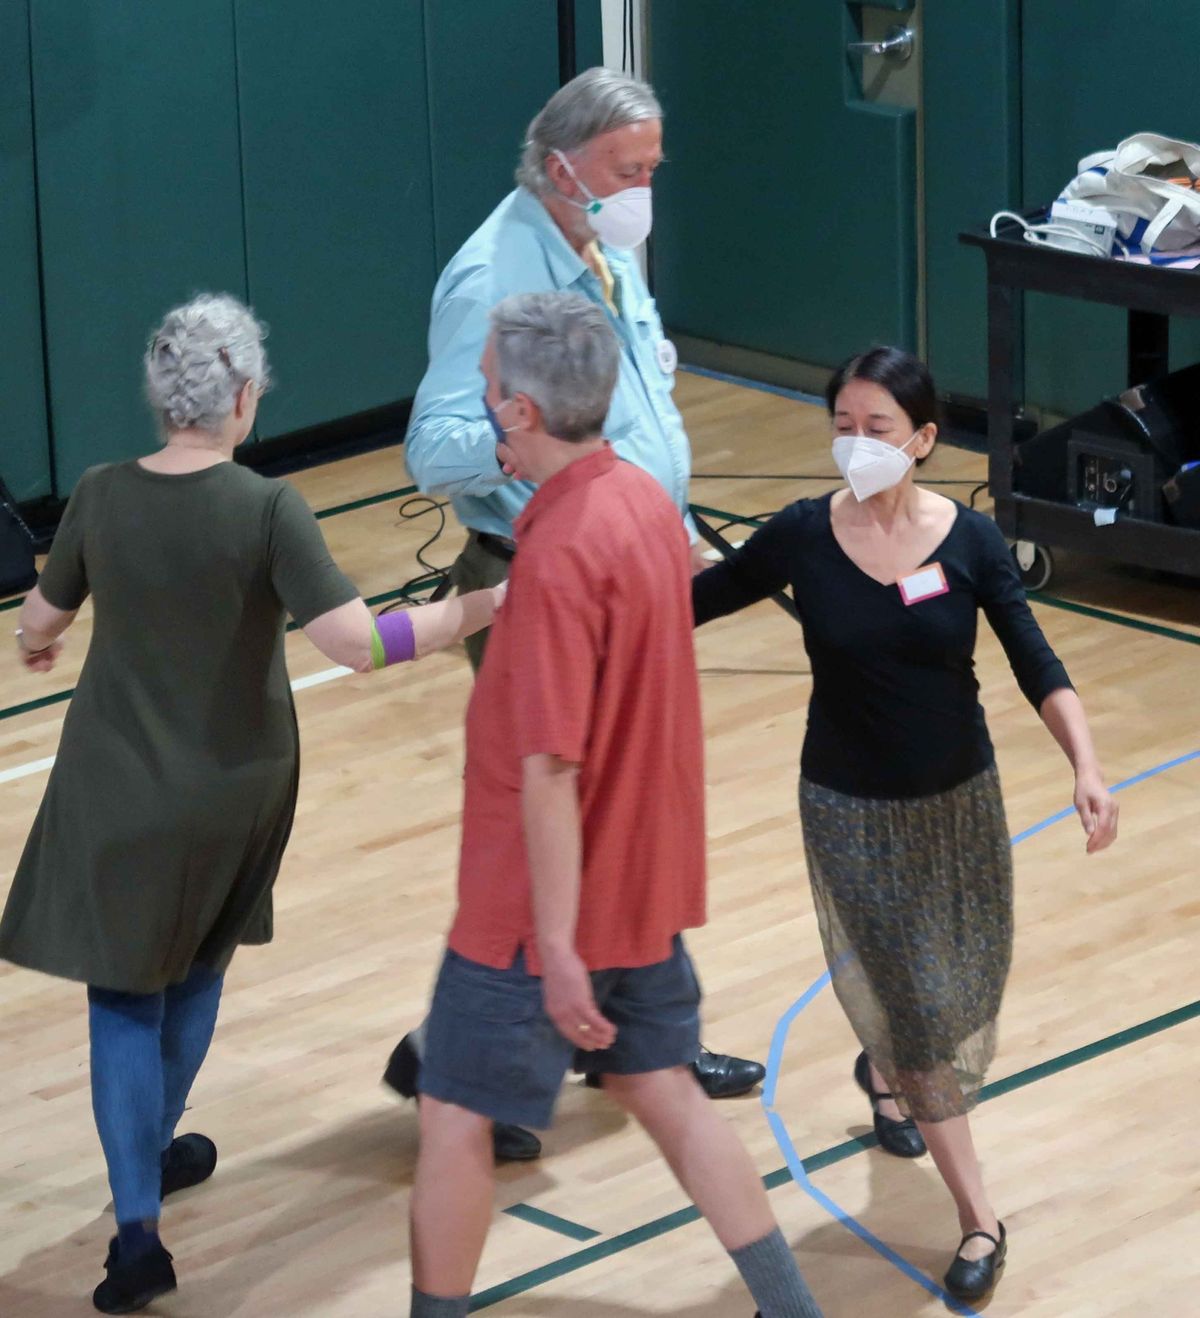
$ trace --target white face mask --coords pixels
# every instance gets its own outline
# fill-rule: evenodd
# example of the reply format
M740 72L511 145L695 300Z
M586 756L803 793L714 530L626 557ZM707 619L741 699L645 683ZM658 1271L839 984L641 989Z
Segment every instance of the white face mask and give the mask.
M650 187L631 187L602 198L596 197L579 178L565 155L556 149L555 154L588 199L585 203L569 198L563 198L585 212L589 226L599 240L614 248L628 250L638 247L649 235L652 225L652 195Z
M862 502L877 494L896 486L904 477L913 463L913 458L904 451L914 442L917 432L904 445L898 447L876 438L863 435L839 435L833 441L832 450L835 463L858 501Z

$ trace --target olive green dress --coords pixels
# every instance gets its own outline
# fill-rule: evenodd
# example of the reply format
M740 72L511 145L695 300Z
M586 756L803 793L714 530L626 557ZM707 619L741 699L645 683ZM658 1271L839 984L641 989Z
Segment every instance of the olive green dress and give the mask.
M71 498L39 583L47 602L69 612L93 596L95 620L91 645L64 724L58 755L0 922L0 956L26 967L111 989L148 994L185 979L195 962L223 971L240 943L267 943L272 935L271 890L291 828L298 784L299 737L283 650L286 613L302 625L358 595L331 559L314 516L295 489L227 462L193 473L166 476L130 462L89 469Z

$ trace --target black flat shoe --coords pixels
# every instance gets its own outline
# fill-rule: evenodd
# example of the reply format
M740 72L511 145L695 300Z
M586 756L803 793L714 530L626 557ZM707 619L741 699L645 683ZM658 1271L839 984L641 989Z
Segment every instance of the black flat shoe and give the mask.
M174 1138L168 1152L162 1172L161 1197L198 1185L211 1177L217 1164L217 1149L213 1141L200 1134L189 1134Z
M856 1060L854 1068L854 1080L871 1101L874 1117L874 1129L881 1148L891 1155L904 1158L916 1158L926 1153L926 1146L921 1134L912 1118L896 1120L878 1113L878 1105L880 1101L893 1098L892 1093L874 1090L871 1079L869 1062L866 1052L861 1052Z
M177 1289L177 1282L172 1263L172 1256L160 1244L150 1251L126 1264L120 1261L117 1240L115 1236L110 1243L105 1268L107 1275L93 1293L93 1303L96 1309L105 1314L124 1314L137 1312L145 1308L157 1298Z
M383 1077L383 1083L403 1098L415 1099L418 1095L420 1058L410 1033L403 1037L390 1056ZM493 1125L493 1143L494 1157L497 1162L526 1161L536 1160L542 1153L542 1143L535 1134L517 1126L498 1122Z
M999 1223L999 1239L985 1231L972 1231L963 1236L959 1249L973 1238L978 1237L991 1241L995 1246L993 1252L978 1260L968 1260L957 1255L943 1279L946 1290L956 1298L967 1300L980 1300L993 1289L999 1272L1006 1260L1006 1233L1003 1223Z

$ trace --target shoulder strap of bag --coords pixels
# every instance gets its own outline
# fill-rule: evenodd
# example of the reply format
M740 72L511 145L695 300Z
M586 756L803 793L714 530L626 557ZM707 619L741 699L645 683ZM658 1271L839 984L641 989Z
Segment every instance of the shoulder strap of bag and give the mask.
M1148 252L1153 252L1157 245L1159 239L1184 208L1185 200L1181 198L1164 199L1161 209L1147 227L1141 239L1143 249Z

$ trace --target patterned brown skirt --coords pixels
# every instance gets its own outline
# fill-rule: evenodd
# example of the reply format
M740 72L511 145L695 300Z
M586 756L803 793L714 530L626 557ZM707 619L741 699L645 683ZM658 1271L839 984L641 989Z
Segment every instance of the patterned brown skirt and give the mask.
M995 1050L997 1016L1011 958L1013 918L1011 845L995 766L947 792L909 800L875 800L846 796L800 779L800 809L808 868L832 985L859 1040L895 1095L902 1111L920 1120L938 1121L965 1114L974 1106Z

